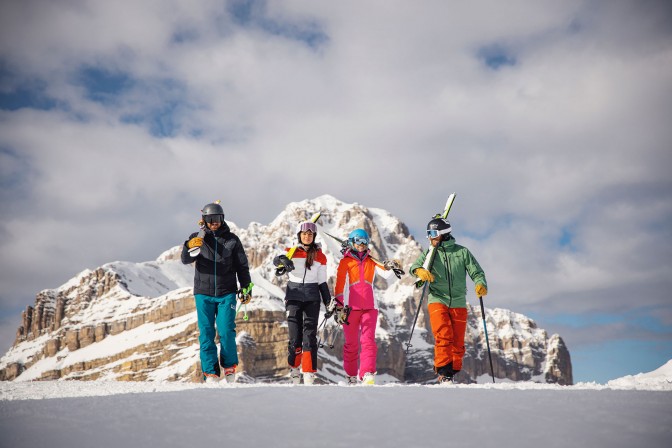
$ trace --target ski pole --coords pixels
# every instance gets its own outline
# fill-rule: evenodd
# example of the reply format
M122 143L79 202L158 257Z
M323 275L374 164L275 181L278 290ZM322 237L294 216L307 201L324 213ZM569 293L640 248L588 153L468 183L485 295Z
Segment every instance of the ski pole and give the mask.
M325 324L328 318L325 316L320 324L317 329L317 333L319 334L320 330ZM322 336L320 336L320 338L318 340L318 348L323 348L324 346L324 345L322 341Z
M494 371L493 366L490 348L488 337L487 328L484 309L483 301L481 296L479 296L480 305L482 316L483 323L488 354L491 373L493 381L494 384L495 382Z
M240 301L240 303L235 312L237 315L243 305L245 305L244 314L243 320L245 321L249 320L247 312L247 303L249 303L251 299L251 290L254 285L251 281L248 286L244 289L238 289L237 296Z
M243 320L247 321L249 318L247 312L247 306L245 306ZM244 304L241 302L236 310L236 315L238 314L241 308Z
M324 340L323 342L320 338L318 345L319 348L323 348L325 345L332 349L334 348L334 342L336 338L336 334L333 330L330 335L328 332L325 336L325 334L327 330L326 324L323 330Z
M422 292L419 304L418 305L415 316L408 342L407 343L406 354L408 354L408 349L412 346L411 341L414 330L422 304L424 300L425 293L427 288L428 282L425 282Z

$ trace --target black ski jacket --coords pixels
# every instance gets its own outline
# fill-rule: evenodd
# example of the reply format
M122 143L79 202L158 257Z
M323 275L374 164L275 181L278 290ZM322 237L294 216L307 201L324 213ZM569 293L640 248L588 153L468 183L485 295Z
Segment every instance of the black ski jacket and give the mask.
M182 263L187 264L195 262L194 295L199 294L218 297L231 293L236 293L238 289L235 276L243 289L251 283L247 257L241 242L237 236L231 232L227 224L223 223L215 233L206 228L203 245L198 256L194 257L189 256L187 242L199 234L194 233L184 242L181 257Z

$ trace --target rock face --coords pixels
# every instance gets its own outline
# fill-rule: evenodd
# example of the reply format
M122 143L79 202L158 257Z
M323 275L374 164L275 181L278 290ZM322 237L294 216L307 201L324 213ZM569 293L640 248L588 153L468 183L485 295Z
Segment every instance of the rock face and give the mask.
M34 305L26 308L13 346L0 361L0 380L99 379L142 381L201 381L198 351L198 332L192 291L193 267L180 264L180 246L170 249L153 262L139 263L112 262L91 271L84 271L60 287L38 293ZM398 258L408 268L422 249L410 235L406 226L383 210L342 203L329 195L290 205L268 226L252 223L247 229L231 228L245 244L255 285L254 299L238 316L237 327L241 381L277 381L287 376L287 326L282 298L286 278L273 276L272 258L295 243L295 224L318 210L322 212L320 242L328 259L329 284L332 291L336 268L340 255L340 245L323 232L343 237L354 228L363 227L372 237L371 251L381 259ZM383 381L432 382L433 342L424 300L408 354L406 345L420 297L410 275L398 280L378 279L375 285L380 307L377 335L378 351L378 376ZM526 380L572 385L571 356L559 335L550 336L525 316L501 309L486 309L486 319L495 377L517 381ZM458 378L459 382L472 382L491 376L480 307L470 307L463 369ZM319 376L322 381L342 381L342 332L330 320L320 335L325 346L319 350ZM244 310L250 320L243 319Z

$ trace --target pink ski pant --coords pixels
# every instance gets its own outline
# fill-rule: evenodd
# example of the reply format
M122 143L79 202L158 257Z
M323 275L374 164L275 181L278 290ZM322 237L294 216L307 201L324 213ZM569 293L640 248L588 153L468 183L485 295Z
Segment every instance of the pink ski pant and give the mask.
M343 358L343 364L345 372L349 376L359 376L361 379L366 372L376 373L376 368L377 346L375 336L378 314L378 310L374 309L367 310L352 310L348 317L349 324L344 324L343 327L345 339Z

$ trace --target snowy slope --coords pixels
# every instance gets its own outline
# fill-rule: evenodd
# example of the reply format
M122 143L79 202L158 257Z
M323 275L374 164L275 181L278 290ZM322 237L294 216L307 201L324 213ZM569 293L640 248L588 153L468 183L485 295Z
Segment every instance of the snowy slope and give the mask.
M343 385L311 386L272 385L212 385L188 383L91 381L0 382L0 430L4 446L46 446L61 447L92 446L104 448L160 446L164 448L193 446L298 447L424 447L447 446L499 448L503 445L519 448L586 447L630 448L636 446L651 448L668 447L672 436L672 381L668 363L662 370L641 375L637 385L628 381L617 387L589 384L563 386L525 382L490 385L439 386L399 385L350 387ZM645 388L646 379L666 377L666 384L655 380L651 389Z
M627 388L645 390L672 390L672 359L659 368L651 372L645 373L640 373L636 375L629 375L609 381L607 385L614 388Z
M352 389L341 380L334 385L309 386L285 384L254 384L238 383L230 384L223 382L216 384L184 383L164 381L126 382L100 380L84 382L62 381L18 382L0 382L0 401L56 399L57 398L106 396L110 395L144 393L171 392L194 390L230 390L235 389L262 390L266 388L285 388L297 390L322 390L326 387L344 387ZM369 386L355 386L362 389L394 388L395 389L408 387L412 389L425 388L432 390L457 389L474 390L561 391L603 391L607 390L624 391L630 390L653 391L672 393L672 359L666 364L651 372L627 376L609 381L606 385L594 383L578 383L572 386L562 386L554 384L545 384L531 381L523 382L499 381L495 383L444 386L432 385L427 386L392 384Z

